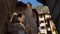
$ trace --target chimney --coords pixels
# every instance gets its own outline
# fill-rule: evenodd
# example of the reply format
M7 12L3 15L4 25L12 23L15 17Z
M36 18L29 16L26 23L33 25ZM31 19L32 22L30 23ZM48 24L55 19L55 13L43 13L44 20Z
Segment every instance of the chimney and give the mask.
M27 9L29 14L32 16L32 4L29 2L25 3L27 4Z

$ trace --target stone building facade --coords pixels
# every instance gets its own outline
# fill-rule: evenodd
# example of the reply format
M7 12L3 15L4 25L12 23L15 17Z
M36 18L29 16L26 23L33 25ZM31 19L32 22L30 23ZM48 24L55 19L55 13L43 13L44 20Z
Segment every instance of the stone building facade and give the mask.
M25 22L24 22L26 27L28 26L28 28L25 29L28 30L28 31L26 31L26 34L37 34L37 22L38 22L38 17L37 17L38 14L35 9L32 9L32 5L29 2L25 4L25 3L22 2L17 2L17 7L15 9L17 10L13 13L24 14L25 15ZM28 30L28 29L30 29ZM29 30L31 30L29 31Z
M20 13L19 12L26 15L25 21L26 20L25 22L28 26L29 24L29 26L31 29L31 34L37 34L37 25L35 20L34 19L36 18L33 18L33 13L31 4L29 2L26 4L22 4L24 5L20 4L21 7L20 8L19 7L20 11L16 11L16 8L17 0L8 0L4 1L6 0L1 0L0 3L0 34L4 34L5 30L6 32L7 26L6 28L7 25L5 24L9 22L9 21L8 17L12 18L11 17L14 12ZM20 12L21 11L23 12ZM34 24L34 25L33 26L33 24Z
M50 15L51 13L52 19L53 21L56 26L58 33L59 34L60 34L60 0L38 0L36 1L41 2L49 7Z

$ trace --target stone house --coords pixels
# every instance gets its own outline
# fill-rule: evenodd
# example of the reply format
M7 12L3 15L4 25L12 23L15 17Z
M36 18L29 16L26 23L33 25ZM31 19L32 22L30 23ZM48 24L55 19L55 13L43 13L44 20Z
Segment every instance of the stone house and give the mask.
M37 0L37 1L42 3L48 6L49 8L50 13L53 21L56 26L58 33L59 34L60 34L60 17L59 19L60 15L60 0Z

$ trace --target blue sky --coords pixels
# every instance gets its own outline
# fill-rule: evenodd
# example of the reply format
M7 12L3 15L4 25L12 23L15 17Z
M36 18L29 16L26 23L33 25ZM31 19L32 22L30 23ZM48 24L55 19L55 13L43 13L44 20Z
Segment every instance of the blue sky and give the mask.
M41 3L40 3L35 0L19 0L17 1L21 1L25 3L29 2L33 5L31 6L34 7L41 5Z

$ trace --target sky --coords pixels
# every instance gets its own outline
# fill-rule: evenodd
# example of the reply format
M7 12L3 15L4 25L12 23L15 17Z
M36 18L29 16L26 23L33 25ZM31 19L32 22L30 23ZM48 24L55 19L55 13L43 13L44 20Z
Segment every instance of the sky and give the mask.
M35 6L43 5L35 0L19 0L17 1L21 1L25 3L30 2L32 5L32 7L37 7Z

